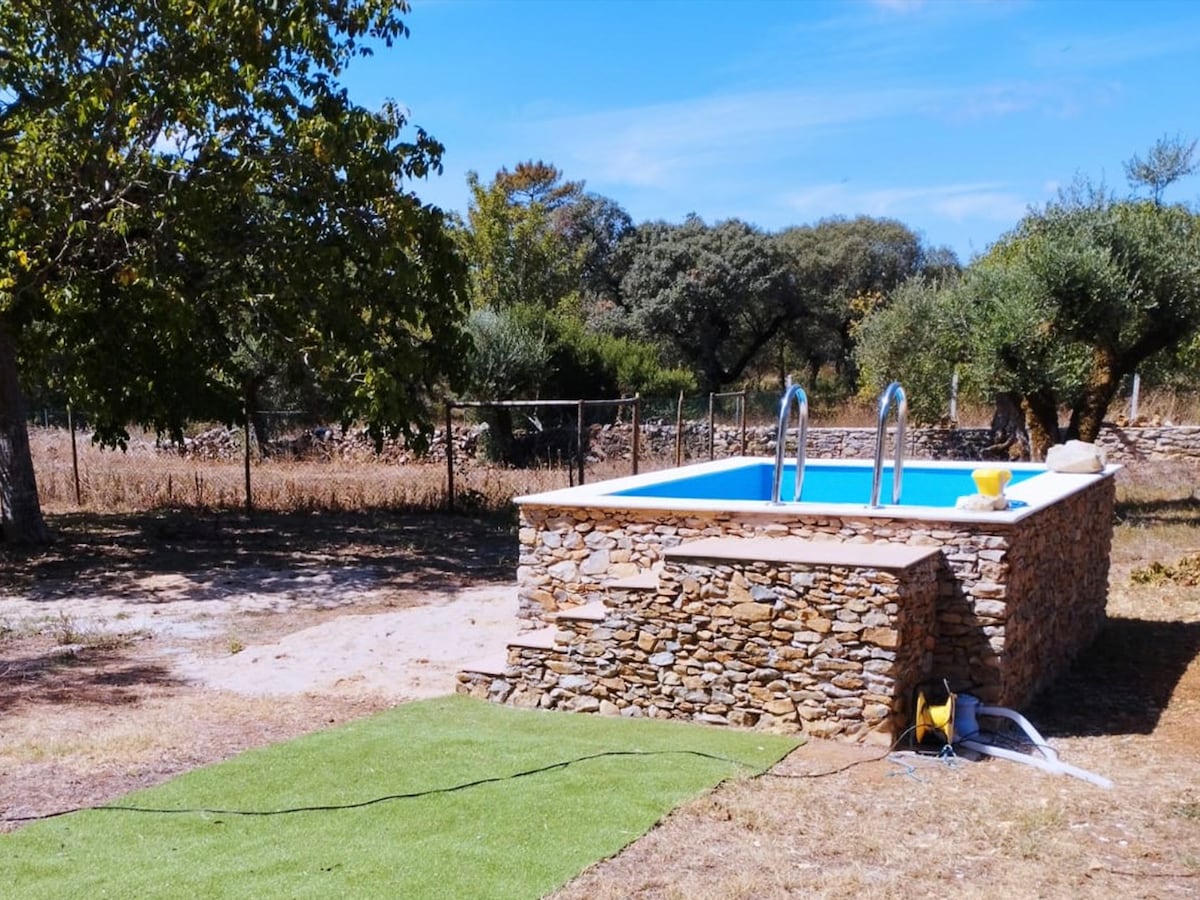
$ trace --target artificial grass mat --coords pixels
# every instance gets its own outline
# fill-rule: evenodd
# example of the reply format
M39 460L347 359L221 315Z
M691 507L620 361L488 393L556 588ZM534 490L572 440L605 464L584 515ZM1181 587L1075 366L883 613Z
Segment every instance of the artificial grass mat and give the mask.
M456 695L409 704L347 725L241 755L95 809L38 822L0 838L0 891L24 898L170 897L209 898L345 897L428 898L537 898L561 885L594 861L608 857L642 835L672 808L730 777L761 772L798 746L794 738L673 722L513 709Z

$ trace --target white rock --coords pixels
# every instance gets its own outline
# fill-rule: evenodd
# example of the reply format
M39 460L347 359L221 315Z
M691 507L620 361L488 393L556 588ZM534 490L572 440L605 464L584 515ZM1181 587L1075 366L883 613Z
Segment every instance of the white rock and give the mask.
M1072 439L1064 444L1054 445L1046 452L1046 466L1052 471L1066 473L1094 473L1102 471L1105 465L1105 458L1102 450L1093 444Z
M955 508L973 511L985 511L1006 510L1009 502L1003 494L994 497L977 493L957 497Z

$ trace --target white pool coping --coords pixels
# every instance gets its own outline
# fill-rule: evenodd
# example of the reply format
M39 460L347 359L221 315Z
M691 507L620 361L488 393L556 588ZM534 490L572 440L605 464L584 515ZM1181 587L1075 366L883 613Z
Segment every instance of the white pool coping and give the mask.
M516 505L580 508L646 510L707 513L716 512L778 516L826 516L840 518L872 518L1000 524L1013 524L1099 481L1114 476L1121 466L1108 464L1102 472L1091 474L1052 473L1041 463L922 460L905 461L904 470L949 468L970 471L982 468L1001 468L1016 471L1035 470L1041 474L1017 484L1005 492L1008 499L1025 503L1019 508L997 511L981 511L901 504L872 507L867 502L847 503L784 502L778 505L765 500L720 500L616 495L618 491L641 488L668 480L716 473L752 464L773 463L773 459L740 456L578 485L514 498ZM805 469L836 465L873 468L873 461L853 459L807 459Z

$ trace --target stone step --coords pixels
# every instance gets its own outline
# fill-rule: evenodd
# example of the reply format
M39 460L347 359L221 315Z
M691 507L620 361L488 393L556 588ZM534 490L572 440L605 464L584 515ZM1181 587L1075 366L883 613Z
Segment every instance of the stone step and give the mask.
M508 664L507 655L493 655L462 666L460 672L491 676L502 676L506 674Z
M548 615L547 618L564 621L589 621L596 622L603 621L609 613L609 608L601 600L583 605L561 609Z
M634 575L610 581L604 585L607 590L655 590L659 584L657 571L647 570Z
M552 650L556 647L555 637L558 632L557 628L553 626L522 632L507 642L507 646L511 648L523 648Z

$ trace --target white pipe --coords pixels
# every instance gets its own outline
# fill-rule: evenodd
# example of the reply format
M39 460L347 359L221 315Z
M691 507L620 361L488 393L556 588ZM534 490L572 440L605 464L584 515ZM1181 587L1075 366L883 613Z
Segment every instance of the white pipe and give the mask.
M1114 786L1111 781L1101 776L1059 761L1042 758L1001 748L975 740L961 740L959 746L987 755L1033 766L1053 774L1071 775L1105 789L1110 789Z
M1004 707L981 705L974 696L965 694L959 697L956 714L962 718L961 729L972 728L971 733L966 734L957 743L977 752L1030 765L1054 774L1072 775L1106 789L1112 788L1112 782L1105 778L1062 762L1054 748L1050 745L1031 722L1018 712ZM976 716L987 716L1005 718L1015 723L1026 735L1043 758L995 746L982 740L981 741ZM960 731L960 723L956 721L954 731Z
M1004 707L988 706L981 705L976 708L976 715L980 715L1006 718L1016 723L1026 734L1042 754L1052 761L1057 762L1058 758L1057 753L1026 718L1018 712Z

